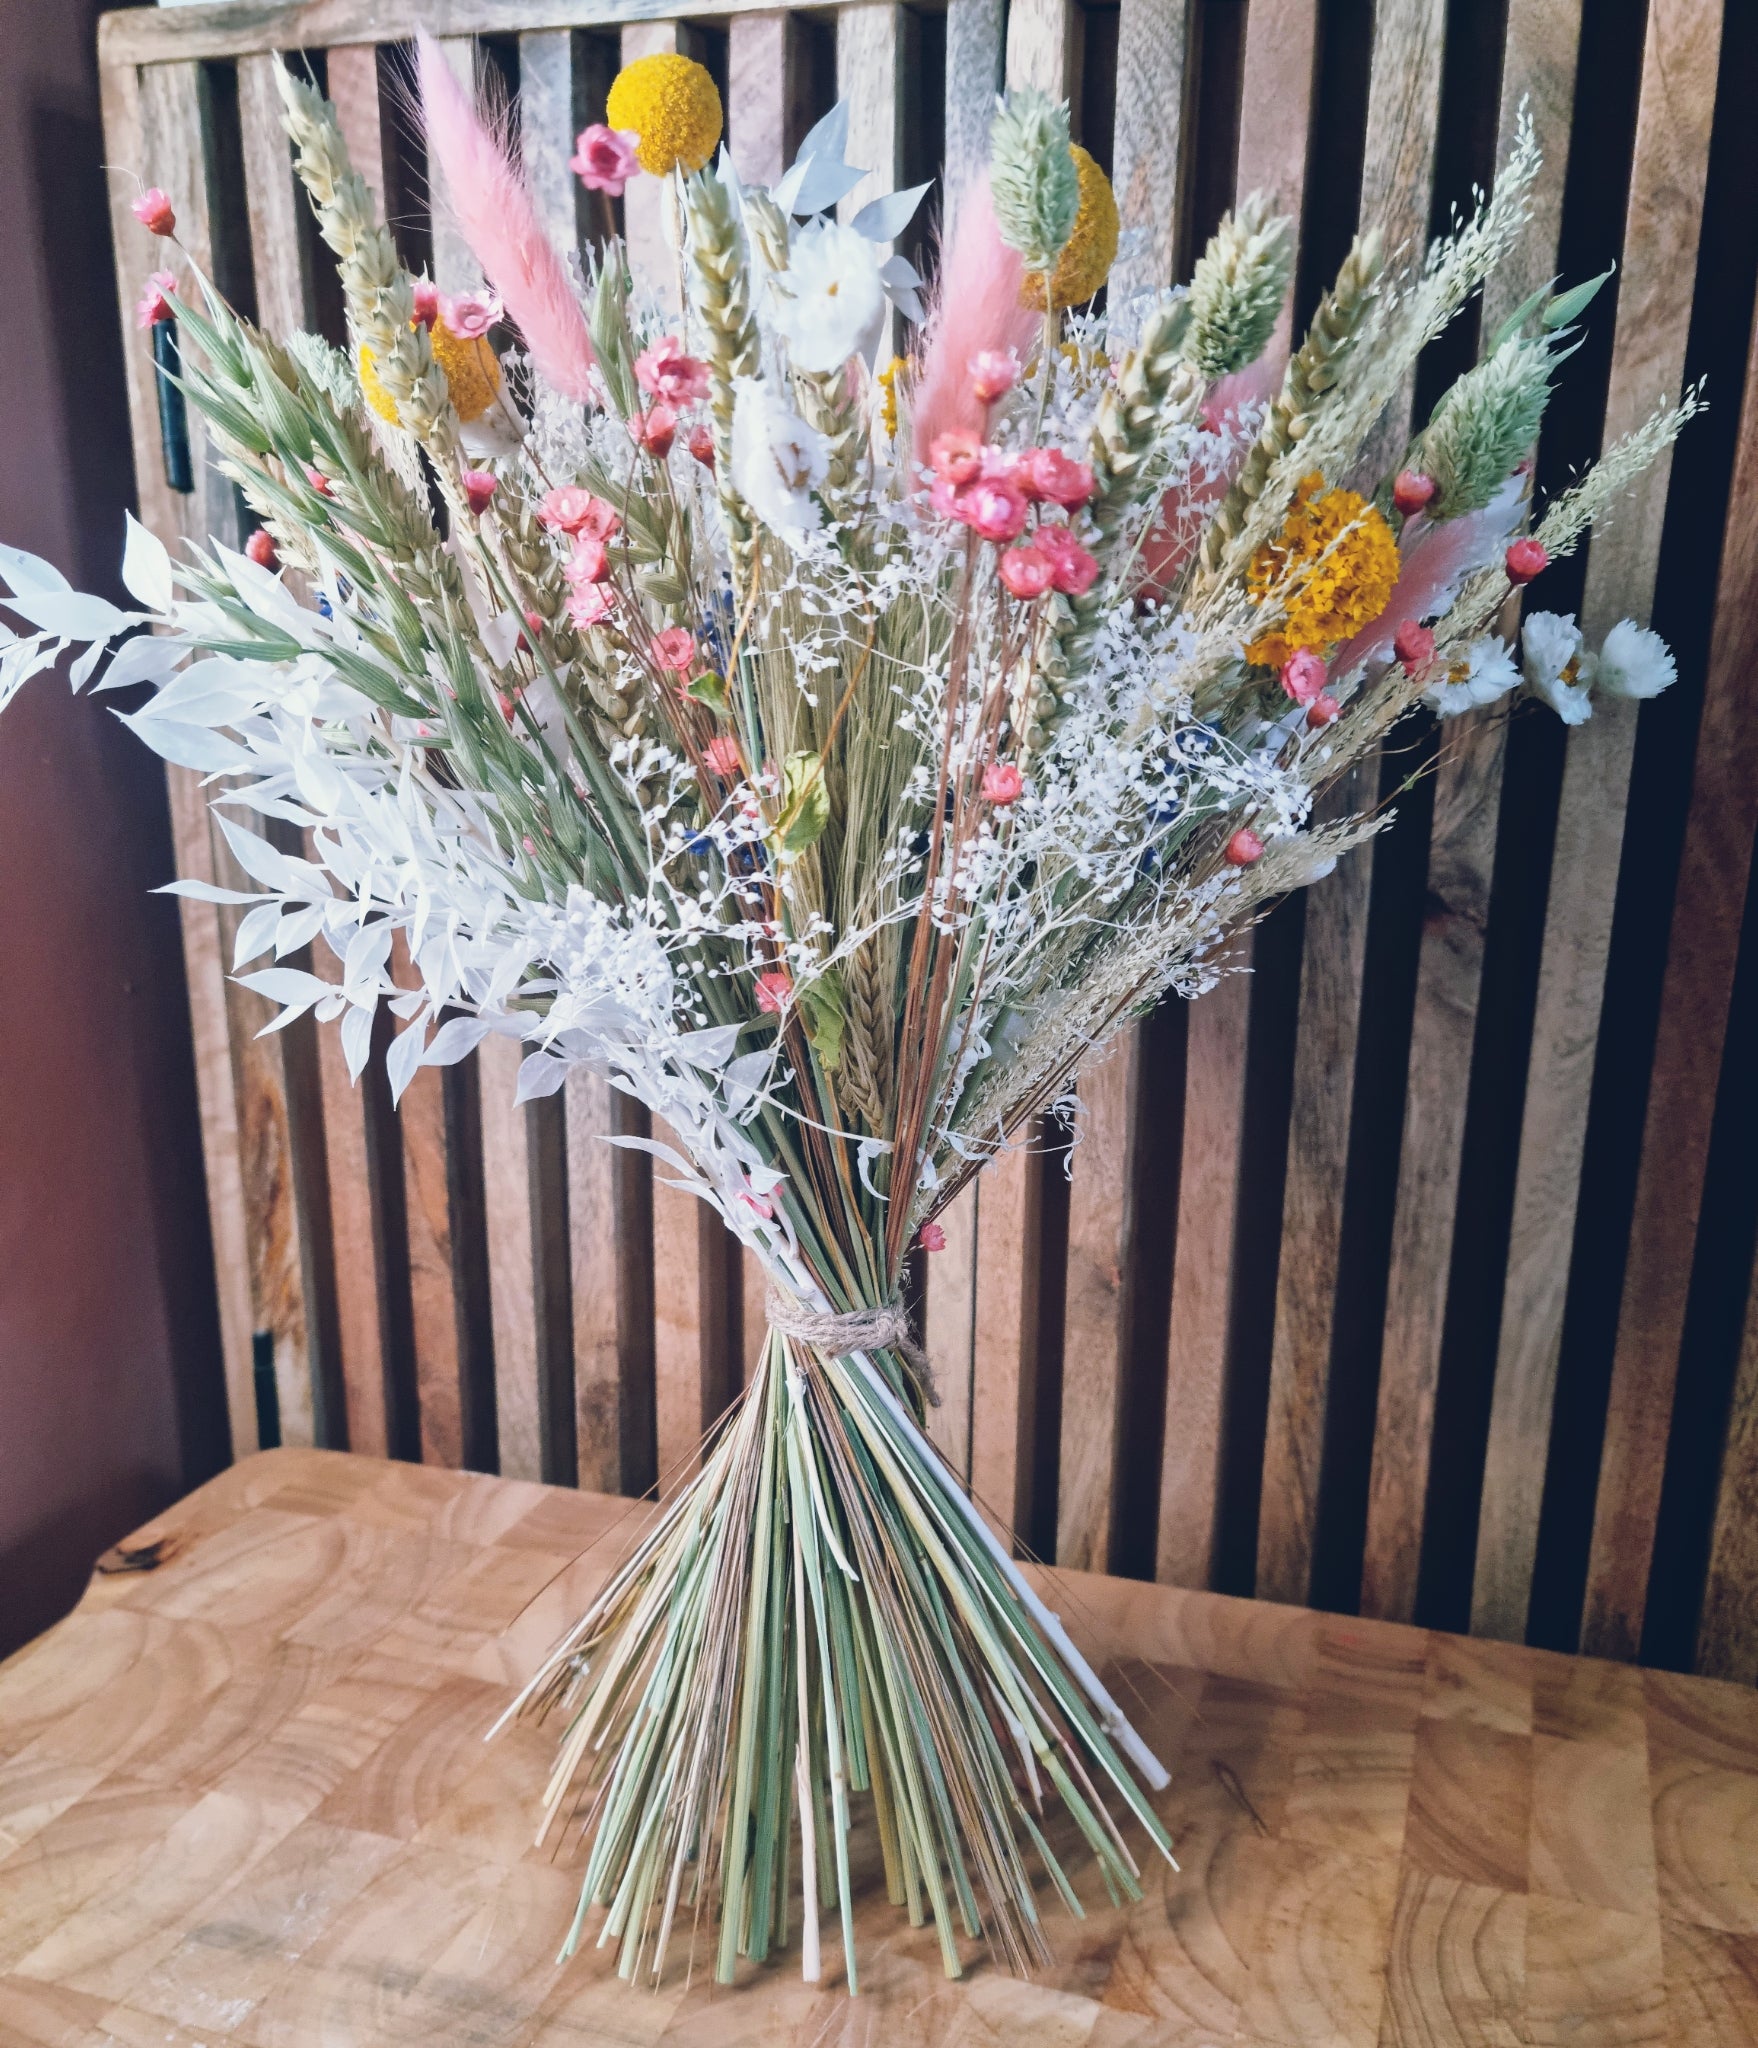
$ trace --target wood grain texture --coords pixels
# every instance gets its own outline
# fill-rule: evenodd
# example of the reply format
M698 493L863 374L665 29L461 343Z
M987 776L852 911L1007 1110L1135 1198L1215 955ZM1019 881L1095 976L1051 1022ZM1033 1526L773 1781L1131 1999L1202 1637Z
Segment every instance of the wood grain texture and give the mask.
M625 1985L590 1937L567 1965L553 1959L576 1902L577 1855L530 1844L554 1731L521 1724L485 1748L482 1733L652 1512L623 1500L309 1450L252 1457L168 1512L149 1532L174 1540L157 1570L97 1582L78 1611L0 1668L0 2038L29 2045L296 2048L313 2041L563 2044L618 2041L653 2048L997 2048L1018 2040L1080 2048L1529 2048L1631 2043L1708 2048L1758 2039L1758 1701L1734 1688L1668 1675L1663 1683L1539 1653L1060 1570L1039 1579L1173 1768L1160 1805L1183 1867L1150 1869L1139 1906L1108 1907L1077 1852L1071 1866L1088 1917L1051 1916L1054 1962L1029 1981L1012 1980L964 1942L968 1976L948 1984L927 1930L910 1930L871 1881L856 1890L863 1996L799 1983L790 1952L726 1990L680 1974L655 1994ZM1537 1732L1495 1726L1523 1698Z
M1756 1270L1748 1298L1726 1437L1722 1453L1705 1588L1697 1635L1697 1666L1707 1674L1752 1686L1758 1685L1758 1607L1750 1590L1758 1580L1758 1274Z
M624 193L624 235L630 263L671 310L678 306L678 261L667 235L663 212L669 187L663 179L638 176ZM689 55L687 31L671 20L643 21L622 29L621 56L624 66L643 56L679 52Z
M1070 0L1012 0L1006 11L1005 80L1007 87L1034 86L1054 98L1069 98L1076 73L1074 42L1074 18Z
M740 178L748 185L770 186L777 182L791 159L788 143L795 84L795 47L797 31L791 14L766 12L736 14L728 24L728 79L727 112L728 146Z
M1523 1116L1490 1432L1495 1511L1480 1542L1473 1626L1514 1640L1523 1636L1550 1424L1636 725L1635 706L1601 701L1591 722L1569 733L1558 813ZM1681 383L1700 230L1720 31L1720 8L1709 0L1656 0L1648 19L1604 435L1607 443L1632 429ZM1591 543L1581 623L1591 639L1624 615L1646 623L1652 601L1670 464L1664 456L1632 489L1613 525Z
M437 163L428 162L428 185L435 280L443 292L453 294L480 289L483 283L481 269L459 229L448 197L444 175ZM467 93L474 95L477 88L477 51L474 37L452 33L438 38L447 63Z
M703 1428L703 1299L699 1223L703 1206L695 1195L666 1183L677 1176L663 1161L654 1161L652 1195L652 1239L655 1407L661 1497L670 1498L696 1471ZM677 1143L665 1125L656 1122L653 1135L660 1143Z
M536 1307L533 1284L531 1174L527 1109L513 1101L523 1047L514 1039L492 1034L480 1048L481 1125L493 1326L494 1376L500 1471L505 1476L532 1480L541 1476L542 1451L538 1394Z
M229 1052L218 908L184 899L179 902L231 1441L234 1457L255 1449L258 1439L251 1350L253 1321L236 1095ZM133 193L127 178L112 176L109 190L136 484L142 518L164 539L199 535L199 506L169 490L160 446L155 371L150 349L134 326L133 308L149 274L159 263L158 244L141 230L128 207ZM156 77L149 93L133 67L106 68L101 75L106 143L113 162L145 162L162 129L164 89ZM171 766L166 773L178 874L214 880L206 798L196 772Z
M1192 0L1121 0L1117 63L1119 81L1152 81L1152 91L1119 90L1112 146L1113 183L1126 242L1110 278L1110 290L1119 294L1164 288L1172 279L1176 235L1182 211L1181 174L1189 153L1186 131Z
M387 186L383 126L380 109L377 48L372 42L331 47L327 53L326 82L349 153L351 164L370 187L381 219L385 208Z
M1131 1030L1080 1081L1082 1117L1070 1182L1067 1266L1063 1345L1065 1394L1061 1411L1056 1561L1079 1570L1101 1569L1107 1566L1125 1345L1125 1275L1132 1251L1132 1159L1141 1052L1139 1031Z
M1222 1425L1227 1383L1246 1081L1246 1054L1252 987L1250 974L1233 972L1190 1008L1187 1024L1185 1096L1166 1359L1166 1422L1162 1443L1156 1577L1185 1588L1208 1586L1215 1562Z
M1758 749L1745 686L1758 610L1758 341L1748 361L1685 837L1675 890L1658 1029L1614 1358L1589 1564L1582 1641L1597 1653L1635 1657L1640 1645L1696 1238L1741 935L1744 892L1758 826Z
M943 181L946 222L955 221L958 203L972 176L987 163L989 126L1004 70L1004 0L948 0L946 11L946 64L944 114L945 147Z
M521 159L541 221L555 246L568 258L577 255L582 235L578 200L584 189L569 164L580 123L577 119L574 36L566 30L545 30L522 34L519 39L519 114Z
M1301 972L1300 1012L1272 1363L1271 1422L1266 1441L1257 1587L1271 1598L1303 1599L1309 1590L1342 1229L1342 1199L1352 1122L1372 863L1359 852L1307 900ZM1360 219L1379 226L1389 249L1416 250L1426 233L1433 184L1445 0L1399 0L1375 9ZM1382 415L1367 462L1368 471L1390 468L1404 448L1411 420L1408 384ZM1378 753L1357 766L1329 800L1339 808L1364 809L1376 799Z
M578 1480L581 1486L605 1493L621 1491L622 1374L618 1332L615 1177L617 1153L605 1140L611 1130L611 1086L600 1077L582 1070L569 1075L565 1092L571 1267L572 1343Z
M836 19L836 91L850 109L846 161L869 172L838 205L838 218L848 223L868 202L898 189L902 150L907 54L914 23L907 10L889 0L862 0L839 8ZM874 360L883 364L894 353L898 317L888 305ZM883 244L880 253L889 255L892 244Z
M981 1183L980 1176L945 1210L939 1218L947 1243L928 1260L924 1341L932 1366L939 1402L928 1414L928 1433L967 1486L971 1482L973 1431L973 1384L978 1283L979 1210Z
M1420 944L1385 1317L1362 1587L1362 1611L1403 1620L1414 1615L1465 1126L1489 916L1507 725L1498 717L1443 727L1428 862L1428 892ZM1543 0L1516 0L1509 13L1498 125L1498 162L1510 151L1521 119L1531 119L1546 165L1519 248L1486 285L1481 327L1489 334L1555 271L1580 31L1580 7Z
M1023 1249L1028 1206L1027 1191L1030 1163L1022 1146L1014 1148L984 1169L977 1182L974 1337L972 1346L970 1483L972 1496L1009 1537L1019 1522L1020 1424L1020 1379L1025 1307Z

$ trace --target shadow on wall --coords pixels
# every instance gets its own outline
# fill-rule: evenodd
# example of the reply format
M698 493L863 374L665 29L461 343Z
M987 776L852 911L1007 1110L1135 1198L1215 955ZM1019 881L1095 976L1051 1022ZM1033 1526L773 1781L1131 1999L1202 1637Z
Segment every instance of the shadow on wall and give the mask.
M148 892L174 870L161 768L110 715L116 699L74 699L56 677L32 683L0 724L0 1655L42 1628L79 1598L95 1555L229 1457L177 907ZM0 69L0 175L20 202L0 213L0 273L8 277L7 434L0 442L0 537L52 559L79 585L114 591L132 475L97 99L94 5L54 0L9 0L7 65Z

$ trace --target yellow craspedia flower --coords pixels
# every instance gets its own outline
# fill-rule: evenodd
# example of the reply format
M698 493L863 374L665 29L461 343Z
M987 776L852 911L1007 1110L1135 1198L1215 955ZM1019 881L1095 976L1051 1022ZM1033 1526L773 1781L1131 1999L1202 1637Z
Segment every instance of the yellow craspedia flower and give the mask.
M708 71L694 60L674 53L657 53L635 60L617 75L606 100L606 125L637 136L637 157L644 171L663 177L679 165L689 173L702 169L721 138L723 119L720 98Z
M493 403L502 387L498 359L486 335L461 337L448 328L443 319L436 319L429 333L433 356L445 375L453 407L461 421L468 424L483 415Z
M898 409L897 386L898 378L907 370L907 359L901 356L894 356L878 374L876 380L882 391L881 419L887 438L895 438L898 430Z
M1078 176L1079 202L1075 225L1050 277L1050 305L1058 311L1087 303L1104 283L1116 258L1120 225L1114 194L1103 169L1082 146L1070 145ZM1046 301L1042 272L1027 274L1021 302L1042 310Z
M371 409L389 424L396 426L400 424L395 404L378 374L374 352L366 343L359 345L357 357L357 371L362 394Z
M431 352L446 378L450 399L460 421L467 424L481 417L495 401L502 383L498 359L486 336L461 337L436 319L430 331ZM363 342L358 349L357 369L363 396L374 411L393 426L401 424L396 405L378 373L373 350Z
M1315 472L1301 480L1280 533L1257 550L1248 572L1248 590L1260 604L1274 591L1286 612L1278 628L1247 645L1246 654L1252 663L1278 669L1301 648L1323 651L1347 639L1379 617L1389 602L1401 566L1397 543L1384 516L1358 494L1342 489L1321 490L1323 478Z

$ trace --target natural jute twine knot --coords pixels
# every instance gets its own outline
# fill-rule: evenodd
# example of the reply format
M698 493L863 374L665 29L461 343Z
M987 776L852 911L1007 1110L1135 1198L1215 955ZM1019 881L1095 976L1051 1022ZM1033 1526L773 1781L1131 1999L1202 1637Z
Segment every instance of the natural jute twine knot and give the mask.
M888 1349L904 1359L929 1405L940 1405L928 1356L914 1336L908 1311L901 1299L840 1314L810 1308L771 1282L766 1289L765 1310L770 1325L785 1335L833 1357Z

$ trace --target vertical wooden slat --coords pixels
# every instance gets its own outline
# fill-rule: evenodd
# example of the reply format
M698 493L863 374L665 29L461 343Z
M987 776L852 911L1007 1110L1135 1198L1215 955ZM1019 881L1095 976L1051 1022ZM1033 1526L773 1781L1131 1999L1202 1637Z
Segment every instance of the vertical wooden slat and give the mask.
M370 44L334 46L327 53L326 83L349 151L352 166L370 187L380 218L384 216L387 186L383 127L380 110L377 47Z
M1248 972L1235 970L1192 1007L1188 1020L1183 1125L1167 1355L1167 1392L1155 1575L1176 1584L1204 1588L1215 1570L1220 1470L1246 1108L1246 1053L1255 982ZM1317 28L1317 0L1259 0L1246 15L1236 193L1262 192L1298 223L1305 180ZM1286 305L1268 353L1287 350L1289 315ZM1231 965L1249 968L1251 941Z
M849 133L845 160L870 172L839 205L839 217L847 222L867 203L896 189L900 164L902 110L904 101L903 40L907 10L886 0L863 0L838 9L836 53L837 92L849 106ZM876 360L883 362L893 353L896 315L888 306Z
M972 1356L971 1495L1009 1538L1019 1518L1021 1367L1026 1307L1024 1263L1031 1161L1020 1145L986 1168L978 1179L975 1306Z
M566 1085L567 1158L571 1259L572 1336L578 1484L589 1489L613 1493L624 1490L621 1450L622 1406L621 1354L618 1342L616 1168L620 1154L604 1140L611 1131L612 1090L603 1078L580 1069L570 1075Z
M1084 1070L1079 1087L1084 1113L1080 1141L1074 1148L1070 1190L1064 1334L1064 1397L1061 1407L1055 1562L1075 1568L1105 1570L1108 1565L1113 1483L1125 1340L1126 1263L1131 1247L1132 1140L1139 1092L1140 1032L1131 1028L1097 1066Z
M455 1291L450 1187L452 1178L443 1073L438 1068L419 1068L401 1098L396 1120L401 1147L421 1461L456 1468L463 1459L460 1322ZM392 954L392 975L402 987L417 985L413 967L400 940Z
M1506 732L1501 718L1472 718L1446 728L1438 767L1389 1274L1361 1594L1362 1612L1391 1620L1414 1617L1470 1072L1487 933ZM1523 109L1532 119L1547 163L1526 234L1484 289L1483 328L1487 334L1555 272L1580 29L1580 8L1550 0L1515 0L1509 15L1497 133L1505 155Z
M572 1320L566 1105L561 1095L550 1095L525 1105L531 1231L530 1258L533 1276L536 1399L539 1437L539 1477L547 1484L573 1486L579 1482Z
M459 230L446 199L443 173L430 161L429 178L435 279L442 291L452 294L479 289L483 282L481 270ZM474 95L476 88L476 40L469 36L443 36L438 39L447 62L466 91Z
M928 1434L968 1485L972 1466L972 1384L977 1286L980 1180L967 1187L939 1218L946 1240L944 1248L928 1258L924 1337L940 1401L928 1416Z
M217 907L179 900L232 1452L239 1458L258 1448L251 1347L252 1309L236 1096L229 1052ZM131 182L114 172L108 180L138 503L142 519L168 544L196 527L192 502L168 490L160 443L155 372L148 339L134 328L134 307L147 277L160 264L160 247L131 216ZM104 63L100 71L106 155L112 164L146 163L159 124L149 120L140 72L131 66ZM205 795L193 770L167 769L173 841L179 875L214 880Z
M239 108L258 323L279 339L316 324L307 279L298 260L299 237L297 208L304 204L292 167L290 148L280 120L280 100L274 77L276 58L265 55L241 57L237 67Z
M1242 1145L1251 977L1237 971L1191 1006L1187 1022L1184 1116L1166 1364L1167 1388L1157 1539L1156 1577L1179 1586L1206 1587L1213 1575Z
M501 1475L536 1480L542 1472L542 1435L539 1420L536 1311L532 1260L533 1226L527 1109L513 1102L523 1047L513 1039L491 1034L479 1050L483 1168L493 1332L495 1404Z
M1514 1641L1525 1633L1597 1040L1636 727L1636 707L1601 699L1590 722L1568 733L1527 1079L1490 1426L1473 1611L1473 1628ZM1655 0L1649 10L1604 435L1607 443L1636 426L1681 381L1701 220L1719 41L1720 9L1714 0ZM1664 456L1629 490L1614 522L1591 542L1581 623L1591 638L1626 614L1646 622L1652 601L1670 462Z
M1012 0L1007 10L1005 58L1005 71L1007 87L1034 86L1057 100L1069 98L1075 81L1074 16L1070 0Z
M761 1263L754 1253L746 1251L740 1261L743 1299L742 1347L744 1380L747 1384L760 1361L767 1334L767 1319L765 1305L767 1282Z
M565 258L576 254L580 240L579 194L584 190L568 164L577 130L574 34L567 29L523 33L519 39L519 120L522 163L543 225Z
M1270 1597L1298 1601L1309 1597L1341 1241L1342 1201L1351 1125L1372 870L1369 858L1348 859L1307 901L1296 1061L1258 1548L1258 1591ZM1390 245L1418 255L1430 212L1445 0L1389 0L1375 14L1361 208L1362 221L1379 223ZM1375 801L1378 755L1353 770L1326 807L1359 812ZM1394 460L1408 429L1408 392L1390 408L1375 440L1381 458Z
M796 88L796 24L790 13L736 13L728 23L728 146L740 179L748 185L771 186L778 180L788 165L791 118Z
M1745 899L1758 820L1758 725L1751 716L1750 652L1758 625L1758 333L1755 329L1740 420L1686 831L1676 890L1611 1383L1589 1564L1582 1645L1590 1653L1634 1658L1640 1647L1665 1461Z
M657 295L661 303L674 311L679 307L677 255L666 237L663 213L668 188L665 180L641 175L630 182L624 194L624 233L629 262L636 276ZM621 55L624 66L644 56L686 50L687 35L675 21L655 21L626 25L621 32Z
M702 1205L694 1194L668 1183L676 1179L676 1171L655 1160L652 1190L652 1237L655 1404L659 1480L663 1497L670 1498L696 1471L703 1424L702 1322L703 1299L699 1223ZM653 1134L657 1140L682 1150L670 1129L656 1121Z
M1111 274L1108 290L1122 298L1138 291L1162 288L1171 282L1180 211L1179 177L1186 153L1186 81L1193 0L1121 0L1117 62L1118 82L1113 150L1113 181L1123 230L1132 237Z
M973 174L987 163L989 126L1003 72L1004 0L949 0L946 10L944 208L944 221L949 225L956 217L958 203Z
M257 1035L273 1016L275 1007L230 979L221 980L231 1066L245 1247L249 1271L251 1331L271 1337L283 1442L312 1443L315 1427L313 1325L305 1292L310 1256L297 1200L284 1062L312 1053L308 1020L303 1046L283 1032L265 1041ZM204 128L206 89L199 64L173 63L151 67L143 76L141 148L178 208L180 238L195 262L211 274L213 251L208 155ZM191 407L188 429L197 488L179 520L179 529L204 542L211 533L236 540L233 492L212 467L199 419ZM182 871L207 871L225 887L249 884L211 823L209 861ZM218 967L228 978L238 911L223 906L218 915Z
M1704 1592L1696 1640L1696 1670L1750 1687L1758 1683L1758 1520L1758 1269L1755 1265L1749 1293L1719 1479Z
M1277 210L1299 218L1306 175L1312 120L1318 23L1318 0L1254 0L1247 12L1243 53L1236 189L1241 197L1255 190L1267 194ZM1268 351L1273 358L1286 352L1291 327L1291 299L1284 307Z

